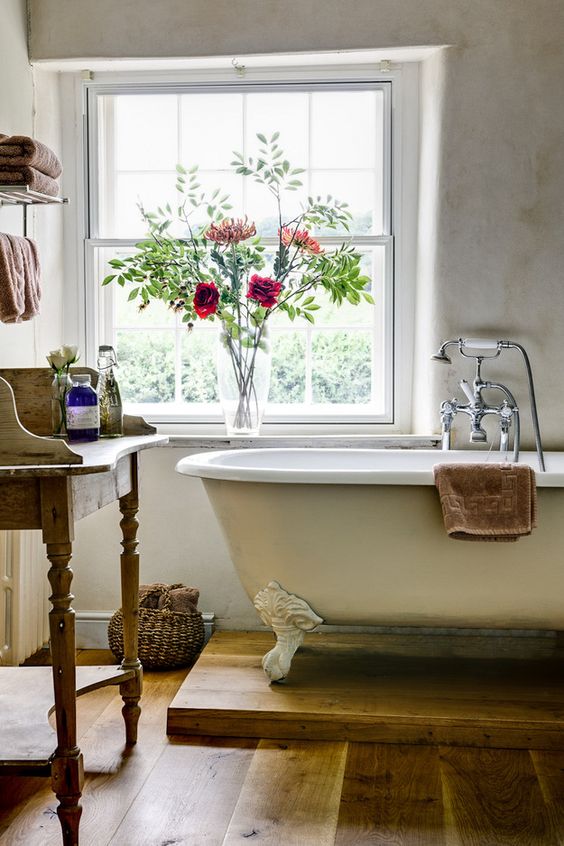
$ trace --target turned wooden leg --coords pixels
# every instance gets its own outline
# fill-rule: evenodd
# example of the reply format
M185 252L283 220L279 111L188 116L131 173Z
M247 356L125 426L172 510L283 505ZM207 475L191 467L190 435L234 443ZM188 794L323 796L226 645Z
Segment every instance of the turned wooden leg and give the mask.
M132 489L129 493L119 499L119 505L122 516L120 523L123 538L122 543L123 551L120 557L121 567L121 586L123 621L124 657L122 663L124 669L135 671L135 678L121 684L120 689L124 705L122 711L126 729L126 743L131 746L137 742L137 728L141 710L139 705L142 689L142 667L138 657L139 582L139 556L137 552L138 541L137 536L138 522L136 518L138 510L138 457L135 453L131 458Z
M293 656L303 641L306 631L311 631L324 621L316 614L305 600L284 590L277 582L272 581L254 597L254 604L264 623L272 628L276 636L276 645L262 658L262 666L270 681L282 681L289 673Z
M75 616L71 604L74 597L70 591L73 573L69 565L72 553L73 524L72 513L72 495L69 479L53 477L41 479L41 502L43 526L43 538L47 548L47 556L51 565L48 576L52 591L50 598L52 609L49 614L50 640L52 660L57 738L57 747L51 771L52 787L59 801L57 811L62 829L64 846L77 846L81 810L80 800L84 778L82 756L77 745L76 716L75 621Z

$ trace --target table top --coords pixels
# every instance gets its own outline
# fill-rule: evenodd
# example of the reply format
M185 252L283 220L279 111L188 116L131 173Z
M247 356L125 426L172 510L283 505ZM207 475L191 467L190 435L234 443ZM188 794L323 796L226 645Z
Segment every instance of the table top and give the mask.
M0 467L0 479L49 476L69 476L108 472L114 469L121 458L132 453L166 444L169 438L164 435L144 435L140 436L126 436L108 439L101 439L95 442L85 443L69 444L72 451L82 456L83 464L13 465Z

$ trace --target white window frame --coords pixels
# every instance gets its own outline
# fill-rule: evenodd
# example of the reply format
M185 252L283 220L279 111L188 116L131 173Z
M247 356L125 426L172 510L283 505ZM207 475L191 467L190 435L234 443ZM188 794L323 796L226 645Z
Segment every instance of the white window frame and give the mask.
M93 251L98 246L123 246L129 242L122 239L96 239L88 237L96 224L89 216L97 208L96 181L88 170L86 151L89 147L91 168L96 159L97 130L93 120L87 121L86 101L97 94L130 92L133 88L171 93L186 84L208 90L234 83L256 90L267 83L281 90L295 90L297 84L345 84L352 89L367 85L382 86L391 98L391 122L386 153L391 159L391 184L390 201L384 212L390 234L385 236L364 236L367 245L389 242L392 260L386 269L387 303L386 327L393 371L388 390L389 414L382 418L360 411L345 419L329 415L313 420L287 415L275 420L264 419L263 431L274 434L278 432L297 434L323 433L410 432L411 381L414 315L419 125L418 108L418 63L408 62L391 70L365 66L257 68L249 72L243 81L225 70L180 72L64 74L62 84L63 101L75 105L74 115L67 113L63 128L64 140L63 154L67 165L64 187L67 194L76 197L75 208L82 206L83 215L75 215L69 227L71 238L65 239L76 247L66 250L66 279L79 278L79 285L69 290L65 303L65 337L76 339L84 351L83 362L95 367L97 345L104 336L106 316L103 311L103 294L99 279L93 279ZM193 431L213 431L215 421L207 414L199 419L189 416L158 413L145 415L154 422L173 425L171 430L186 433ZM69 160L74 160L69 179Z

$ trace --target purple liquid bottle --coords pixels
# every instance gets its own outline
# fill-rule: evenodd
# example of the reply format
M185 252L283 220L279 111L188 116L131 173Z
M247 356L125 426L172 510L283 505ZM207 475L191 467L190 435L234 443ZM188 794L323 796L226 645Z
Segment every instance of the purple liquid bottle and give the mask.
M69 442L84 442L95 441L99 438L100 424L100 419L97 395L91 385L89 374L72 374L73 385L66 397L67 430Z

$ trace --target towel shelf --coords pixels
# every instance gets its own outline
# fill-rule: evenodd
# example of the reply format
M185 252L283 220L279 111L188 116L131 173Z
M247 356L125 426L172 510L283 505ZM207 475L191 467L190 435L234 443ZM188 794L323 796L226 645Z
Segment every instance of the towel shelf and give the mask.
M65 197L57 197L44 194L36 191L30 190L27 185L0 185L0 206L5 205L21 205L23 208L23 236L27 237L27 210L29 205L65 204L69 204L69 199Z
M30 190L27 185L0 185L0 204L14 204L31 205L35 204L66 203L70 202L68 198L51 196L36 191Z

